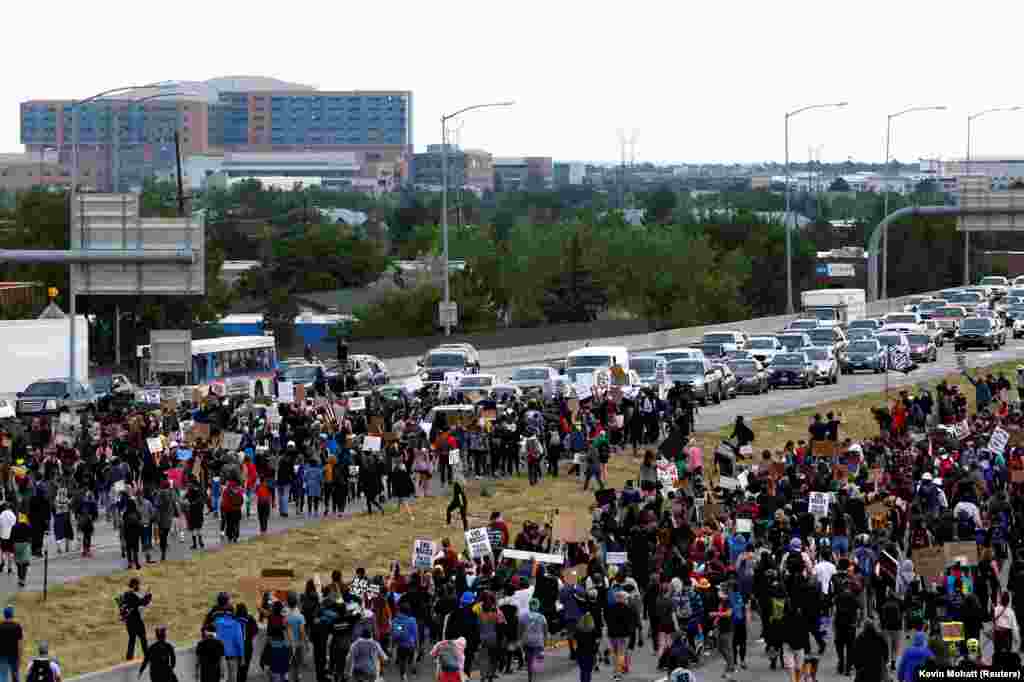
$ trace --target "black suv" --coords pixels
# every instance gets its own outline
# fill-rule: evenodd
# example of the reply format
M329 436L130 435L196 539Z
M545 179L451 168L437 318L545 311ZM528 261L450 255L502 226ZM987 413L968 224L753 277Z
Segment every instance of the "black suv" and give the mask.
M960 352L972 347L980 347L995 351L1002 345L999 336L995 323L992 319L971 317L962 320L958 331L954 339L955 351Z

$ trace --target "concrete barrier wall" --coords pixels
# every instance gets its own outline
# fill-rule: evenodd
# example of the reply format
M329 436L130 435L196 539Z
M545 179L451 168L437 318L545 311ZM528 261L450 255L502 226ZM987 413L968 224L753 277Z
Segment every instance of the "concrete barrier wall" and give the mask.
M798 318L798 314L767 317L710 325L620 336L588 339L591 346L604 346L608 345L625 346L634 352L651 352L668 348L687 345L699 341L705 332L715 330L737 330L752 334L769 334L779 332L790 320ZM485 370L511 367L530 364L541 364L564 358L569 352L583 347L585 341L571 340L536 345L518 346L487 350L480 349L481 364ZM413 376L417 370L416 362L420 355L388 359L386 363L393 379L403 379ZM900 311L911 297L907 296L882 300L867 304L868 316L877 316L893 311ZM372 347L365 351L372 353Z

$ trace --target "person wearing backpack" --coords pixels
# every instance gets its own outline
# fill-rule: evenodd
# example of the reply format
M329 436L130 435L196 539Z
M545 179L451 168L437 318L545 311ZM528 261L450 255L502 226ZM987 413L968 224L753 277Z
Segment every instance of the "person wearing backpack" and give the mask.
M38 644L38 656L33 659L28 668L27 673L25 678L25 682L63 682L61 669L57 662L51 659L49 655L49 644L45 641Z
M855 641L860 605L859 601L848 584L840 586L834 598L835 613L833 622L835 635L834 637L838 660L837 675L847 675L853 665L852 656L852 647Z
M396 660L398 665L401 682L406 682L408 678L408 671L413 663L414 656L418 648L419 640L419 633L416 619L412 614L412 607L409 601L403 599L399 604L399 614L392 620L392 638L396 646Z
M540 612L540 604L538 600L530 599L529 609L524 626L524 647L527 664L528 682L533 682L536 674L540 672L543 665L544 655L544 649L549 632L547 620Z
M379 643L372 638L372 632L367 627L357 627L357 637L350 647L346 669L348 678L356 682L376 682L379 673L381 663L386 663L389 659Z
M244 492L236 480L230 479L225 487L221 504L221 509L223 513L224 527L227 542L237 543L240 535L240 525L242 512L244 505Z
M167 626L158 626L155 630L156 642L148 649L138 674L141 679L148 666L150 670L150 682L177 682L174 670L176 663L176 657L173 645L167 642Z
M438 673L436 682L463 682L463 672L465 661L466 640L463 636L453 640L444 639L436 644L431 651L431 656L437 660Z
M631 657L627 649L627 644L636 631L635 613L633 609L627 602L627 592L622 589L609 590L609 599L614 600L614 604L607 611L605 620L607 624L609 642L615 669L613 679L617 680L630 671L631 663Z
M902 638L903 610L901 603L895 592L891 591L879 610L880 623L889 651L890 668L895 670L895 663L899 658Z
M481 672L481 681L495 680L498 673L498 668L504 658L503 644L501 635L504 622L504 616L497 606L497 600L492 592L483 592L478 617L480 632L480 646L485 656L479 665Z

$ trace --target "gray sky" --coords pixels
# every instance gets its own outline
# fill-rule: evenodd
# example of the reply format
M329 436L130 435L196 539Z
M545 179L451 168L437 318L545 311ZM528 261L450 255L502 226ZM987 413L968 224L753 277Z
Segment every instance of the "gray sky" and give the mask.
M793 160L807 160L809 147L821 147L821 160L880 161L884 155L886 115L910 106L945 104L948 112L909 114L893 122L892 155L900 160L965 154L967 114L987 107L1024 104L1018 80L1019 34L1024 6L1010 1L963 3L899 0L828 3L793 0L775 3L641 0L625 3L561 0L411 2L270 4L183 0L166 5L107 0L94 5L60 0L47 4L12 2L3 5L6 68L0 102L0 151L19 151L19 102L33 98L86 97L113 86L170 79L199 80L225 75L263 75L330 89L408 89L414 92L414 141L418 150L439 140L439 115L474 103L514 99L516 107L467 114L462 132L462 146L484 148L499 156L550 155L557 159L614 160L619 156L617 129L639 130L636 159L660 162L740 162L783 159L783 113L809 103L849 100L846 110L807 112L792 120L790 151ZM974 122L973 153L977 156L1024 156L1024 113L995 113Z

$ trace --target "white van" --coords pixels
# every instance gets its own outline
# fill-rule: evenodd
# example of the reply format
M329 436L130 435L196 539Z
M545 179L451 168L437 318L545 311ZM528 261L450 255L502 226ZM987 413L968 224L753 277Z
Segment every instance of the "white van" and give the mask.
M600 347L596 346L582 348L568 353L566 361L566 373L575 368L590 368L594 369L605 368L617 365L625 369L629 369L629 350L623 346L616 346Z

